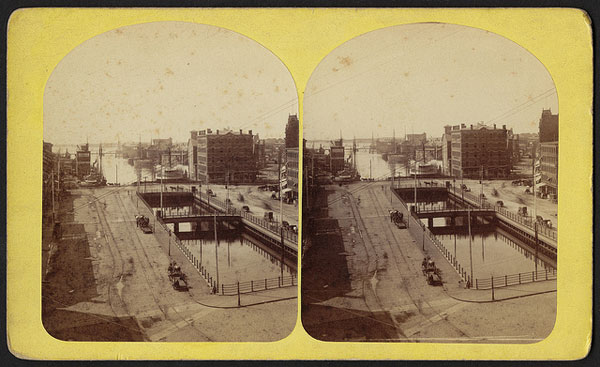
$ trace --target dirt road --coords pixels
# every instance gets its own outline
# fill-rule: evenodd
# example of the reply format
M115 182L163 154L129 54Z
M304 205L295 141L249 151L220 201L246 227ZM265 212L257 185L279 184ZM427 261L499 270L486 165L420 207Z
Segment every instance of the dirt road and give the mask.
M388 210L400 206L396 198L391 205L387 185L380 183L358 183L342 187L328 186L323 194L321 216L314 219L310 232L314 233L312 246L303 259L302 297L303 301L302 315L303 325L313 337L323 340L387 340L426 341L431 340L462 341L533 342L548 335L553 326L555 314L555 293L543 294L524 299L494 303L463 302L452 295L465 292L458 285L458 276L440 255L436 248L417 244L407 229L398 229L390 222ZM421 271L420 263L425 255L431 255L442 270L445 285L436 287L428 285ZM537 311L544 316L530 319ZM521 289L522 294L527 294L529 290Z
M295 323L297 310L293 293L282 295L266 292L261 295L263 299L275 300L279 298L287 300L260 305L252 296L244 298L247 304L253 302L255 306L235 309L235 302L221 296L209 294L210 290L204 280L175 246L171 248L171 258L168 255L168 234L159 226L155 226L155 234L145 234L136 226L135 215L141 213L149 216L149 210L138 201L133 187L106 187L102 188L72 190L72 206L63 217L64 237L55 244L58 250L51 261L51 270L44 284L44 326L51 335L64 340L223 341L257 341L278 340L289 334ZM173 289L167 277L167 267L172 258L177 261L188 276L191 288L187 293Z

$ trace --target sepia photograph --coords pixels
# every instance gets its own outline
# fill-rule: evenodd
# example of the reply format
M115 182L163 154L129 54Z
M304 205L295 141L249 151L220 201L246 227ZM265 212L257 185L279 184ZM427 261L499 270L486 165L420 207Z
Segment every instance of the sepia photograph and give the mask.
M363 34L340 45L323 58L308 80L303 103L303 200L301 312L303 326L312 337L323 341L501 343L537 343L553 331L557 310L558 150L559 105L555 83L544 65L528 50L500 35L482 29L447 23L419 23L388 27Z
M67 54L53 70L45 86L43 112L42 259L42 323L48 334L63 341L123 341L206 342L275 341L286 337L296 325L297 309L299 127L297 90L291 75L280 59L256 41L221 27L183 22L153 22L120 27L86 40Z
M16 8L7 18L6 350L17 360L312 360L456 360L579 360L591 353L593 314L593 18L582 8L109 8Z

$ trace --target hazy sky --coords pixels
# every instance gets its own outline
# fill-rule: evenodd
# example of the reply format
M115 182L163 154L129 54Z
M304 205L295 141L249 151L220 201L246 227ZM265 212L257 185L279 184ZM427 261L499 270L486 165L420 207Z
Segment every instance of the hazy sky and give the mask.
M104 33L86 41L74 49L58 64L47 82L44 98L44 139L55 144L82 144L88 136L90 143L125 141L133 141L172 137L176 141L187 141L190 131L211 128L251 129L262 137L283 137L288 114L296 114L298 110L297 93L292 77L281 61L268 50L254 41L238 34L218 27L184 22L156 22L123 27Z
M531 54L520 46L499 35L479 29L456 25L433 23L423 23L391 27L373 31L346 42L334 50L322 60L310 77L304 96L304 137L308 139L339 138L341 128L344 138L380 136L391 136L395 127L397 138L411 132L419 133L426 132L428 136L442 136L444 124L474 124L480 121L512 127L516 133L537 132L539 119L543 108L551 108L553 113L558 113L558 103L554 83L544 66Z

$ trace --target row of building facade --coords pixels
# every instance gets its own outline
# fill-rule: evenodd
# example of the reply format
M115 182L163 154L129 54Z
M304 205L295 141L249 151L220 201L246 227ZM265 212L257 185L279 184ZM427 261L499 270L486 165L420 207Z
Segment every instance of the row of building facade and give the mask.
M542 194L557 195L558 187L558 114L552 114L550 109L543 109L539 123L539 132L536 137L529 134L514 135L512 129L507 129L505 125L499 128L495 125L489 126L481 123L468 126L464 124L444 127L444 133L442 137L442 165L444 174L455 177L482 179L506 178L510 175L513 164L524 155L529 156L534 159L534 167L539 167Z
M286 136L283 145L269 144L271 148L275 147L274 151L268 151L265 141L261 141L252 131L214 130L208 129L197 131L192 131L187 147L188 165L188 176L190 180L203 183L228 183L245 184L257 182L258 172L266 163L269 158L272 162L274 155L277 162L281 164L282 184L295 200L298 196L299 150L298 145L299 123L297 115L289 115L286 130Z

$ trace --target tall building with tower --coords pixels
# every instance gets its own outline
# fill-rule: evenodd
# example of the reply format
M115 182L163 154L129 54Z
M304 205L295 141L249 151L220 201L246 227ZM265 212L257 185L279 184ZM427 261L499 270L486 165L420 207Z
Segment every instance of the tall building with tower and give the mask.
M540 143L551 142L558 141L558 114L552 114L551 109L544 109L540 118L539 125L539 139Z
M289 115L288 122L286 126L285 135L286 171L286 184L292 199L297 199L299 196L299 121L297 115Z
M554 115L550 109L543 109L539 124L539 144L540 142L539 155L540 169L541 179L540 192L545 195L549 195L556 199L558 194L558 133L559 129L558 122L558 114Z
M342 139L334 141L330 148L330 172L335 175L335 174L344 169L345 165L345 152Z

